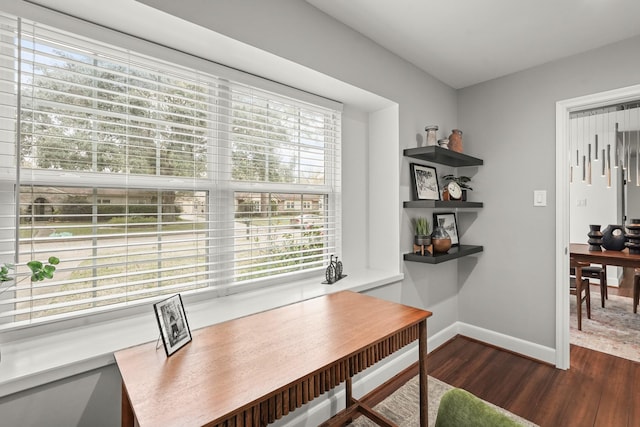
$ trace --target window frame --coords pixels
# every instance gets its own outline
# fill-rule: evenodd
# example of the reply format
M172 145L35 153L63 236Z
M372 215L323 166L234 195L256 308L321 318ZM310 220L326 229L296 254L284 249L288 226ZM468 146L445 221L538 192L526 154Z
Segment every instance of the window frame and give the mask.
M293 186L285 184L269 183L239 182L232 180L220 186L210 179L200 180L197 189L217 194L226 195L230 203L226 206L221 207L223 217L233 217L233 194L238 191L291 192L295 189L297 193L302 194L312 191L319 194L326 194L329 206L340 197L340 186L330 183L322 187L301 185ZM122 176L112 176L96 173L71 172L62 174L45 170L34 170L21 175L18 181L21 186L46 182L50 185L66 186L75 184L79 181L84 182L86 187L94 186L100 188L120 188L122 181ZM184 186L184 189L193 190L193 183L188 180L173 179L169 177L154 177L153 182L165 181L171 184L166 187L154 185L150 186L151 182L143 177L133 176L134 185L139 185L149 188L168 188L172 189ZM243 284L233 289L206 289L201 292L206 293L212 293L216 296L227 295L237 292L244 292L255 288L249 284ZM260 281L266 286L277 282L281 282L281 278L276 277ZM340 215L334 210L332 214L333 218L338 224L337 229L339 230ZM294 276L298 278L303 278L314 272L305 272ZM336 163L330 169L339 169L339 156ZM270 90L273 86L273 82L264 81ZM215 207L211 201L209 211L211 215ZM141 304L148 304L151 300L144 300ZM216 147L215 150L225 149L229 147ZM338 234L335 240L339 243L341 239ZM255 76L249 77L255 84ZM309 94L304 92L304 98L308 98ZM205 61L207 69L211 64ZM291 92L291 88L286 88L286 92ZM156 298L163 298L162 294ZM95 314L102 314L98 310ZM335 103L330 102L334 108ZM341 249L336 245L336 250ZM132 307L139 304L131 304ZM36 325L40 322L36 322L32 325ZM322 99L323 103L328 100ZM222 171L218 173L229 173ZM336 204L337 209L340 204ZM16 239L18 234L16 229ZM217 130L221 132L225 130Z

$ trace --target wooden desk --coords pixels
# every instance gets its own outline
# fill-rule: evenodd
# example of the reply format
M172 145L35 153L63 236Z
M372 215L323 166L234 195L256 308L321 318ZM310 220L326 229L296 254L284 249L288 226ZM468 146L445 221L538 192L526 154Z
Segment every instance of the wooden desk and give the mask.
M351 377L415 340L419 341L420 387L420 412L421 426L427 426L426 319L431 316L430 312L357 293L344 291L222 323L194 331L193 341L167 359L163 350L156 351L155 342L119 351L114 355L123 380L122 401L122 425L132 426L136 419L141 426L265 426L345 381L349 412L359 411L367 415L369 409L351 397Z

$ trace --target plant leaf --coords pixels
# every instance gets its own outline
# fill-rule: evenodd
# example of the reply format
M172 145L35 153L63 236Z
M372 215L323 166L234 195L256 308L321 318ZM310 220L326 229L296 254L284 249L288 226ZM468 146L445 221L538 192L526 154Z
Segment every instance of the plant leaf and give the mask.
M42 262L35 260L27 262L27 265L30 269L34 273L41 269L42 269L43 265Z

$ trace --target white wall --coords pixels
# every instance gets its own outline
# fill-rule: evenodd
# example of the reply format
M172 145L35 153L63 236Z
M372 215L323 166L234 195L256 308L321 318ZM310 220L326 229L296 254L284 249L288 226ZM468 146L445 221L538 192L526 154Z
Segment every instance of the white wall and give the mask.
M560 254L555 254L555 105L556 101L638 84L640 37L628 40L460 90L458 96L460 127L465 133L465 147L481 153L486 163L476 176L478 194L485 204L474 225L466 233L485 244L485 250L473 273L474 285L461 287L459 298L460 321L552 348L555 344L555 260ZM547 190L548 207L533 207L533 190Z

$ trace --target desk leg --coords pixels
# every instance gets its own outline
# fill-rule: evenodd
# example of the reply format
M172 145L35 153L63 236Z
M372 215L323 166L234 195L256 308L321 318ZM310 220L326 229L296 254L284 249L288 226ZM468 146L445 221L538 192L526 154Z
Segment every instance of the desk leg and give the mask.
M427 360L427 331L426 320L425 320L419 324L419 387L420 391L419 395L420 403L420 427L428 427L428 383Z
M121 427L134 427L134 416L130 401L128 397L128 394L125 387L123 382L122 386L121 407Z
M347 377L345 381L345 386L346 402L345 409L348 411L354 403L352 395L352 379L351 377ZM352 421L352 418L348 418L347 422L349 425Z

